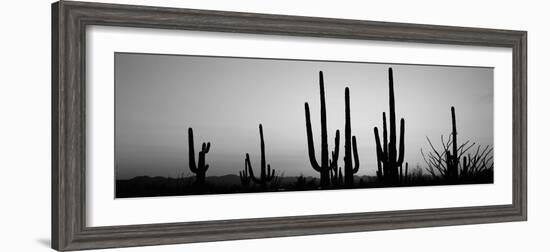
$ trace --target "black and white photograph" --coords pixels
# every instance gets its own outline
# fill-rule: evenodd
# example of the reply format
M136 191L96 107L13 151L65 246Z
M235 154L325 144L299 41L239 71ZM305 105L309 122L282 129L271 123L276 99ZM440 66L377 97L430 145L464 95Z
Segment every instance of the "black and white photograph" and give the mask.
M450 186L470 184L492 184L495 167L493 163L494 134L493 67L453 66L311 60L227 57L192 55L171 55L118 52L114 54L115 68L115 198L241 193L432 186Z

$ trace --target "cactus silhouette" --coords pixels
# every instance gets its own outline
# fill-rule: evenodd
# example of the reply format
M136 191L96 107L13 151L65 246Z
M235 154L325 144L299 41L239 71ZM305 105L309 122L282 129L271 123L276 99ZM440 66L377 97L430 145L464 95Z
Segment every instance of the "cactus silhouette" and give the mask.
M199 153L199 157L198 164L195 163L195 159L194 142L193 132L192 128L188 129L189 153L189 167L192 172L197 176L195 181L196 185L204 185L205 181L205 176L207 169L208 171L209 166L206 162L206 155L210 149L210 142L206 143L203 142L201 151Z
M332 154L332 160L329 160L327 125L325 97L324 86L323 73L321 70L319 74L320 98L321 102L321 161L320 165L316 159L316 157L313 136L310 117L310 112L308 103L306 101L305 105L306 130L308 142L308 150L310 163L314 170L320 173L320 186L323 187L329 186L330 182L330 170L335 170L337 166L339 138L339 130L336 130L335 143L335 148Z
M455 181L458 179L459 161L459 155L457 149L457 138L456 123L455 110L454 106L451 107L452 123L452 150L450 151L446 151L447 173L447 178L451 181Z
M389 68L388 74L389 80L389 105L390 115L389 143L388 141L388 137L385 112L383 112L383 143L380 142L379 132L377 127L374 128L374 132L376 143L377 161L378 167L377 176L382 183L393 184L399 184L399 169L402 169L404 157L404 144L405 122L402 117L400 121L400 131L399 154L397 151L397 144L395 105L393 75L392 68Z
M344 184L344 176L343 176L341 167L336 169L331 169L330 174L330 179L331 185L335 186L336 187Z
M262 124L259 124L260 140L260 149L261 153L260 166L260 176L258 177L255 176L252 168L250 160L249 153L246 153L245 164L245 169L248 169L250 179L255 182L253 183L259 184L262 189L267 189L267 183L271 181L275 178L275 170L270 168L270 164L266 164L265 153L265 145L264 141Z
M409 182L408 168L408 164L406 161L405 166L405 171L403 174L403 167L401 166L399 170L399 183L401 184L405 184Z
M332 154L332 158L329 160L330 172L330 183L335 186L343 185L343 179L341 167L338 166L339 148L339 132L337 129L335 139L335 145L334 149L331 154Z
M248 187L250 185L251 179L248 172L248 169L247 164L245 159L245 166L244 170L240 171L239 170L239 175L242 187Z
M351 117L350 106L349 89L347 86L345 89L345 129L344 136L345 134L344 153L344 170L345 176L344 180L346 186L353 186L354 174L358 173L359 167L359 160L356 141L356 137L352 136L351 129ZM352 156L354 161L355 165L353 165ZM352 151L352 146L353 148L353 154Z

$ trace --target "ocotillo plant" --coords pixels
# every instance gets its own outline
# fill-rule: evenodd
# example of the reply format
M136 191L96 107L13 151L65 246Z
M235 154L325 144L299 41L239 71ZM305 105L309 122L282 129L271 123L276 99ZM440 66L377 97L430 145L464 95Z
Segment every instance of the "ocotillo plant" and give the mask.
M494 149L489 147L491 146L486 146L483 148L478 144L476 152L471 153L466 156L463 156L462 168L460 170L460 179L468 180L484 175L482 174L492 173L493 167L493 159L492 150Z
M404 158L404 145L405 123L404 119L401 117L400 126L400 133L399 154L397 150L397 142L395 106L393 74L392 68L389 68L388 74L389 80L389 109L390 116L389 143L387 138L386 115L384 111L383 116L383 143L380 142L379 132L377 127L374 128L374 133L376 142L377 158L378 167L377 176L382 183L395 184L399 183L399 169L402 167Z
M326 112L325 95L324 87L323 72L320 70L319 75L320 99L321 103L321 164L316 159L315 149L311 124L309 106L306 101L305 105L306 130L308 142L308 150L310 163L314 170L320 173L320 186L323 187L329 186L330 182L330 170L337 166L338 149L339 141L339 130L336 130L335 143L335 149L333 152L333 160L329 162L329 155Z
M435 179L440 177L450 182L454 183L459 180L466 179L475 179L480 176L487 176L492 172L493 164L492 148L489 146L483 147L478 144L476 152L469 153L469 151L475 147L476 143L468 140L461 144L458 143L456 121L455 108L451 106L452 126L452 131L449 135L448 139L444 140L443 134L441 137L442 150L437 150L427 136L427 138L431 151L426 153L421 149L422 155L427 165L427 170Z
M344 181L346 186L353 186L354 174L358 173L359 167L359 160L356 141L356 137L352 136L351 129L351 119L350 104L349 89L347 86L345 89L345 128L344 159L344 169L345 177ZM354 161L355 165L353 165L352 160L352 155ZM353 148L353 155L352 152L352 146Z
M261 153L260 166L260 176L258 177L255 176L252 168L250 160L249 153L246 153L245 163L245 167L249 172L249 176L257 185L258 183L263 190L267 189L267 183L273 180L275 176L275 169L272 170L269 164L266 164L265 153L265 145L263 135L263 131L262 124L259 124L260 140L260 149Z
M210 142L206 143L203 142L201 151L199 153L199 157L198 164L195 163L195 158L194 143L193 132L192 128L188 129L189 153L189 167L192 172L197 176L195 181L196 185L204 185L205 181L205 176L207 169L208 171L209 166L206 162L206 155L210 149Z

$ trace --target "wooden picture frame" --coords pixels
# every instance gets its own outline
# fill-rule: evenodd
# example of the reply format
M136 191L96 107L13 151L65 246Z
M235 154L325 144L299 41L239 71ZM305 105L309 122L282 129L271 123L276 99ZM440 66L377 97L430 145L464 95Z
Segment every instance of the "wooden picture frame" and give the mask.
M364 21L290 16L153 7L63 1L52 4L52 226L52 248L60 251L214 241L381 230L516 221L525 221L527 217L527 31L518 31ZM86 206L85 182L86 124L85 65L86 35L85 28L91 25L209 31L368 40L410 42L511 48L513 56L513 159L512 204L471 207L373 212L211 221L98 227L85 226Z

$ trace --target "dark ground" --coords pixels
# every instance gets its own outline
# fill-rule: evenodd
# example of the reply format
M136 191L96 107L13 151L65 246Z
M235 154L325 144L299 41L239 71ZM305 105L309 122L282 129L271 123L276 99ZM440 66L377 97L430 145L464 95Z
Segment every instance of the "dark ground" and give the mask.
M247 186L242 186L238 175L211 176L206 177L206 184L199 186L194 183L194 177L176 178L141 176L126 180L116 180L116 198L150 197L163 196L195 195L210 194L250 193L259 192L294 191L317 190L350 189L392 187L423 186L451 185L460 184L486 184L493 183L493 173L492 170L473 178L463 179L451 182L441 178L435 178L431 175L419 174L412 174L407 181L396 185L389 185L380 183L375 176L355 176L353 187L337 186L331 186L324 188L319 188L319 179L315 177L282 177L278 183L272 184L263 190L252 182Z

